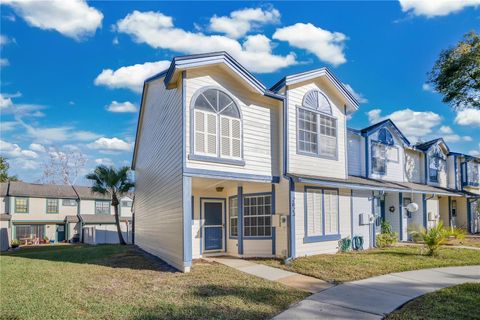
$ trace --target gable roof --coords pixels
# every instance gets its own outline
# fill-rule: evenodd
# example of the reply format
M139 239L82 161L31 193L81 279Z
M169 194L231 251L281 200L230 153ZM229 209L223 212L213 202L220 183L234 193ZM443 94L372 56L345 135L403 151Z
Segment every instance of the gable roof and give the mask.
M326 77L342 95L346 98L347 102L347 106L353 111L357 110L359 106L357 99L353 95L343 84L336 76L325 67L321 68L299 73L285 76L279 81L273 85L270 89L273 92L278 93L283 87L305 81L321 77Z
M18 181L10 181L8 191L8 195L11 196L39 197L52 197L56 198L77 199L77 195L71 185L63 185L43 184L29 183Z
M368 127L361 129L360 132L364 135L370 135L384 127L389 126L405 144L406 146L410 146L410 142L407 138L394 123L391 119L386 119L384 120L379 122Z
M471 160L480 161L480 157L478 156L474 156L462 153L456 152L449 152L448 156L449 155L452 155L464 157L467 160Z
M438 143L443 143L447 151L447 154L451 153L448 147L448 146L443 139L444 138L438 138L425 142L416 144L415 147L416 148L423 151L427 151L434 145Z

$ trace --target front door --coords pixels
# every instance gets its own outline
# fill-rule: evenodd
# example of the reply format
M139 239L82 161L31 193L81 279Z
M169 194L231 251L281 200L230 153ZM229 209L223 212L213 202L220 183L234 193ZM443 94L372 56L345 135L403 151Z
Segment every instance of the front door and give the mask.
M65 225L61 224L57 224L59 225L56 225L56 236L57 242L63 242L65 239Z
M204 200L203 204L204 220L204 251L223 251L224 226L223 215L225 202L222 200Z

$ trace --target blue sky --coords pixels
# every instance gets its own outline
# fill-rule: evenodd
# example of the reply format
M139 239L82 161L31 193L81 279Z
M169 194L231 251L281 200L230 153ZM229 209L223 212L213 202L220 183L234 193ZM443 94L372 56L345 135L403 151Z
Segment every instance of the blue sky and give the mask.
M97 164L129 165L135 134L142 79L162 70L173 56L215 50L227 50L269 87L285 75L325 66L329 67L359 98L362 105L349 121L349 127L361 128L390 116L412 141L443 136L452 150L465 153L480 154L480 112L469 110L456 113L441 101L441 97L426 85L426 76L441 50L455 44L470 30L480 31L480 1L460 2L443 1L335 2L87 2L81 1L45 2L6 0L1 7L1 98L1 154L9 158L11 171L27 182L41 179L45 161L50 157L84 154L85 162L81 177ZM75 183L85 183L80 177Z

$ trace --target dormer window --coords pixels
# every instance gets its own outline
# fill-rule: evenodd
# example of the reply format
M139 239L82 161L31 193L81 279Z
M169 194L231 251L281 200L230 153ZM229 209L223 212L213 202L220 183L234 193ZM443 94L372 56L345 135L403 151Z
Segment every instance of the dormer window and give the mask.
M428 170L429 176L429 181L432 182L438 183L439 181L439 171L443 169L445 164L445 157L437 144L432 150L430 158Z
M242 157L242 123L240 111L233 99L226 93L221 90L213 88L199 90L194 96L192 100L193 114L193 154L197 156L205 156L220 159L227 159L240 160Z
M297 107L297 152L300 154L323 157L332 159L337 157L337 119L332 116L332 108L330 103L326 96L318 90L311 90L305 94L302 102L302 106Z

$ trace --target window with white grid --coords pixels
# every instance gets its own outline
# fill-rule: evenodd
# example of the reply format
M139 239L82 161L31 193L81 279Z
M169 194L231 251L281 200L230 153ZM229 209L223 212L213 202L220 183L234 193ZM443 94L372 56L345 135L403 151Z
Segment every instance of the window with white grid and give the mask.
M208 156L231 159L242 159L242 124L239 109L231 97L222 91L217 89L201 89L202 91L196 95L193 102L194 110L194 153L198 155Z
M253 195L244 197L244 236L249 237L271 237L271 219L272 211L271 194L267 195Z
M332 110L329 102L324 94L317 90L311 90L305 95L301 107L297 107L297 148L300 153L331 158L335 158L337 154L337 121L332 115Z
M232 197L229 201L229 207L230 227L230 237L237 237L238 235L238 198L236 197Z
M299 126L298 131L299 138L298 136L299 149L300 151L310 153L317 154L318 150L318 144L317 121L317 115L316 113L299 108L298 111L298 122Z

